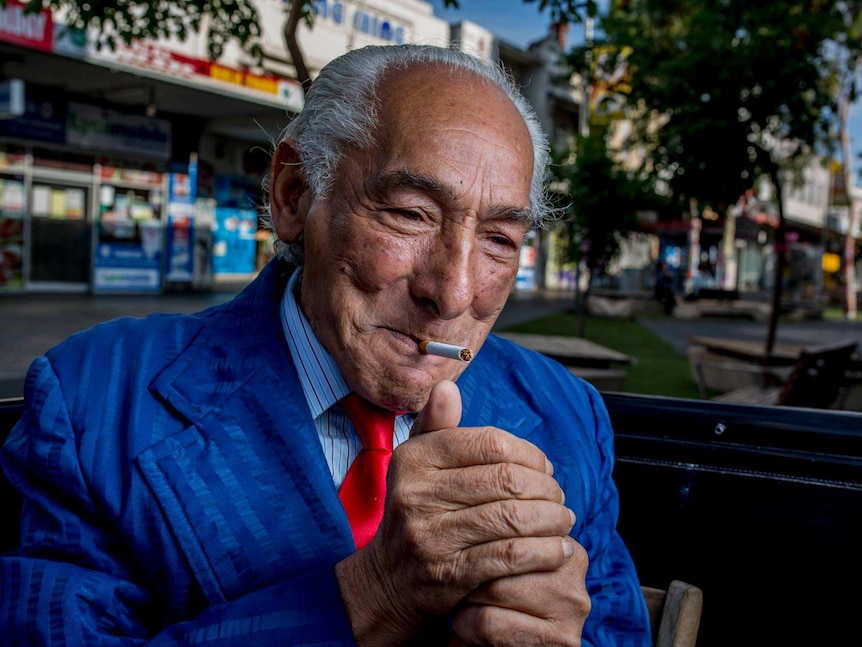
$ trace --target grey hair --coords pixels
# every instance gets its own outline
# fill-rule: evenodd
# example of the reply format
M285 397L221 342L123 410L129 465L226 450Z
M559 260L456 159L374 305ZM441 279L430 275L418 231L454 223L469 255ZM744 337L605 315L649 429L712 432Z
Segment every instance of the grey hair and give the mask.
M530 190L530 225L541 228L556 215L549 202L546 186L546 175L549 162L549 144L534 110L520 92L512 77L499 64L489 63L457 49L426 45L405 44L401 45L369 46L353 50L333 60L323 67L308 91L304 107L283 131L280 139L294 139L306 181L315 198L327 197L344 154L352 148L367 150L375 147L378 122L378 88L385 72L391 70L403 70L415 65L441 65L477 76L493 83L509 97L523 118L532 141L534 164ZM302 245L275 240L275 251L278 256L296 263L303 262ZM271 216L265 206L264 221L272 229Z

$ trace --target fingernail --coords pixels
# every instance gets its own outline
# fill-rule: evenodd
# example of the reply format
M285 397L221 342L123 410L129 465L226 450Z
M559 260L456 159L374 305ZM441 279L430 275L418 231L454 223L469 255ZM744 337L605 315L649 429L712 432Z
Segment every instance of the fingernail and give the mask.
M574 526L576 522L576 517L575 513L571 510L569 510L571 518L571 525Z
M574 553L574 547L570 540L566 538L562 538L562 543L563 553L566 559L570 558Z
M554 471L554 468L552 463L546 458L546 465L545 470L548 475L553 475Z

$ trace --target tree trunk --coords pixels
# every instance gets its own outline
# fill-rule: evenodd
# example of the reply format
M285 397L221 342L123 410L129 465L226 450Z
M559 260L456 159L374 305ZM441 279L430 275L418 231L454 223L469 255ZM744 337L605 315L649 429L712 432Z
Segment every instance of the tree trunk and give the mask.
M721 247L721 270L719 278L719 287L726 289L734 289L738 287L737 282L737 265L735 244L736 228L736 216L730 207L725 210L725 222Z
M776 230L775 249L776 258L771 308L768 325L768 332L765 347L765 352L767 356L772 354L775 345L778 320L780 313L783 284L783 278L787 257L786 229L784 213L783 190L778 167L771 167L769 175L776 193L778 210L778 225Z
M299 23L302 17L302 11L304 4L304 0L292 0L287 18L283 28L283 36L286 48L290 57L291 62L295 69L297 79L304 91L307 91L311 83L311 79L310 74L304 60L304 55L301 48L298 43L296 35Z
M839 98L838 111L843 162L843 169L845 186L848 202L848 229L845 240L844 251L845 301L845 312L847 320L855 320L857 316L857 305L855 260L856 240L854 234L858 217L854 192L855 182L848 121L849 113L849 99L843 92Z

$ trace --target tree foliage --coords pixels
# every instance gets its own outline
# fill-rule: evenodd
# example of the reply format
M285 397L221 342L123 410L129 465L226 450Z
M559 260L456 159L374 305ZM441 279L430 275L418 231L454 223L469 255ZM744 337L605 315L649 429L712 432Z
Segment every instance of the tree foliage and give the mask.
M790 171L818 154L828 154L834 146L835 93L833 57L836 47L859 49L859 43L848 36L845 8L858 3L839 0L789 0L768 3L745 0L629 0L615 3L601 19L602 38L596 45L631 48L628 58L628 102L637 126L634 144L644 151L653 173L664 183L683 210L692 200L723 212L761 177L768 176L776 187L780 225L775 237L778 258L767 352L772 349L780 303L781 277L785 262L782 186ZM585 48L572 53L575 66L585 66L592 52Z
M655 173L665 180L682 205L693 199L721 210L731 204L763 174L771 175L777 168L787 168L791 161L826 149L831 143L831 120L835 104L828 73L828 49L826 45L840 27L831 3L826 0L793 0L782 2L756 3L745 0L633 0L603 16L600 24L607 43L632 49L628 58L630 99L640 126L636 131L649 154Z
M95 36L97 46L114 49L121 43L127 44L140 39L175 38L182 41L192 34L201 33L206 35L210 57L215 60L220 57L229 41L236 40L242 47L256 56L260 54L260 38L262 34L258 12L252 0L182 0L169 2L162 0L147 2L136 0L22 0L27 10L37 12L44 7L64 12L66 24L73 29L91 29ZM6 0L0 0L0 5L6 6Z
M646 207L645 185L634 173L623 168L614 160L607 146L607 131L603 128L593 128L587 136L578 138L575 150L556 154L552 165L554 196L557 205L565 214L557 224L561 256L570 261L583 262L593 273L602 274L619 254L621 242L636 226L635 211Z
M637 227L636 211L654 206L657 200L651 189L651 184L635 170L625 168L616 161L608 145L608 128L592 128L587 135L579 137L574 150L554 153L552 166L552 196L563 215L556 225L559 256L565 262L574 262L577 267L584 266L588 272L588 286L592 285L594 278L604 273L612 261L618 257L623 242ZM578 307L580 314L585 314L590 291L588 287ZM583 325L585 320L582 315L580 335L584 335Z

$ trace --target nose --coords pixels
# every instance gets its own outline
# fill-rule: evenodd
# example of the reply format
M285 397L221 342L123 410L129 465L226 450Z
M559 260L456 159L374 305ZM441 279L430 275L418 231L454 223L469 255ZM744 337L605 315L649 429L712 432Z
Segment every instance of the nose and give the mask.
M475 233L466 228L458 228L457 231L442 232L432 240L424 250L424 256L420 258L411 281L411 290L415 298L433 310L434 314L444 320L453 319L464 313L471 305L475 297L476 265Z

